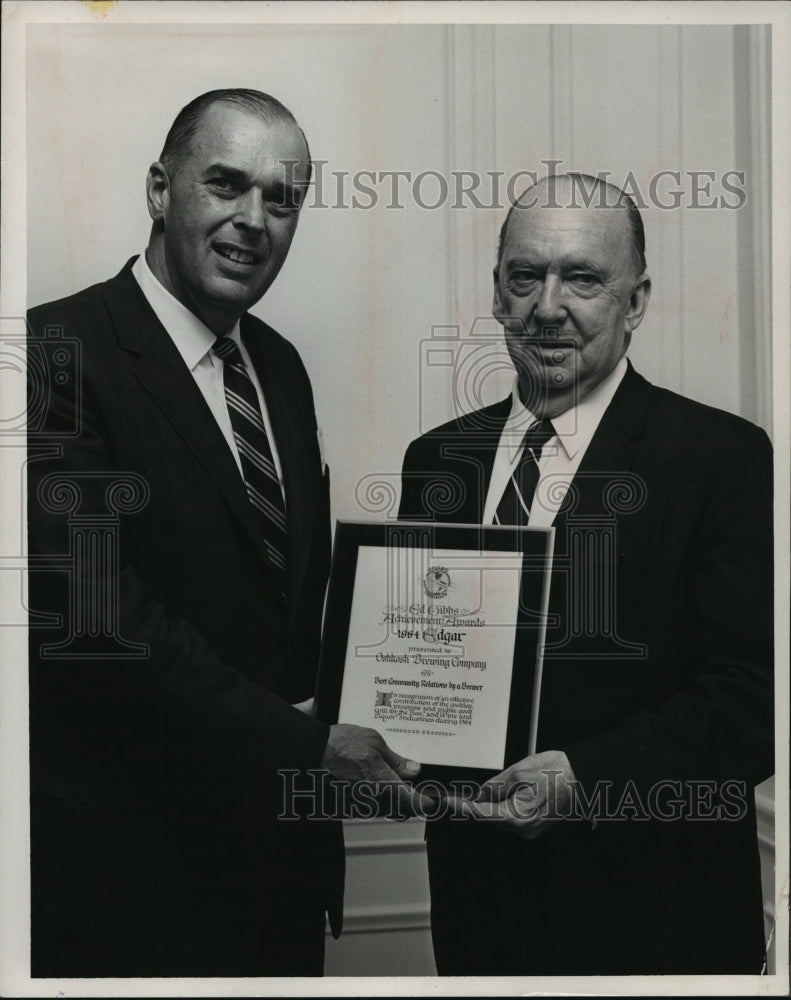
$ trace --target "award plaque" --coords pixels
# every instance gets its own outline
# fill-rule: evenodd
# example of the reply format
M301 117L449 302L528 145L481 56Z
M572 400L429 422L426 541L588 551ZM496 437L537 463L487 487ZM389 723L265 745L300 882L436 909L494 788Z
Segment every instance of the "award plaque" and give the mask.
M497 771L534 751L554 529L400 522L389 524L339 521L336 530L317 691L317 718L330 723L350 723L375 728L395 752L428 765L476 771Z

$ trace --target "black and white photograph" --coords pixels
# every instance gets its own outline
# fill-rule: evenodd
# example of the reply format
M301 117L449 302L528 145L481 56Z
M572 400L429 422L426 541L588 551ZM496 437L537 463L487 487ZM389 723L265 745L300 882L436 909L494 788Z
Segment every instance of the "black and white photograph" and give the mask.
M4 996L523 995L787 995L789 987L788 825L791 166L791 3L314 2L3 2L0 438L2 524L0 560L0 987Z

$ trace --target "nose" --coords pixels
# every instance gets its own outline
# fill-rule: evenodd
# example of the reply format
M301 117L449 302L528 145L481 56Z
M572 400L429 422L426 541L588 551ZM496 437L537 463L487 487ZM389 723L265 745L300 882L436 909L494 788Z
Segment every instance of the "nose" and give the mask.
M234 219L234 224L253 230L264 230L266 223L266 210L259 192L254 188L250 188L241 195L236 204L236 213Z
M565 307L562 300L562 280L560 276L555 274L546 274L538 300L535 306L534 317L538 326L555 326L563 321L565 313Z

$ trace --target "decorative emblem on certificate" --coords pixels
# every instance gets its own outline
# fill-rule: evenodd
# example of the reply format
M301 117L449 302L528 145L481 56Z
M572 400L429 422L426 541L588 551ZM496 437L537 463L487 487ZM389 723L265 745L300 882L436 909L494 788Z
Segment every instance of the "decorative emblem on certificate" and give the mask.
M448 592L452 586L450 577L446 568L441 566L430 567L423 580L423 588L426 596L431 599L441 599L447 596Z

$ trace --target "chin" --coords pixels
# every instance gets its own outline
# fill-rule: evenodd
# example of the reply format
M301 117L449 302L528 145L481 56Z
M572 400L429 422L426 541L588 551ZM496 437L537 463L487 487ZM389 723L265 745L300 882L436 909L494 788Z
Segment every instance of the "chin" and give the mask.
M573 373L563 368L555 367L547 367L541 369L540 375L534 379L545 389L550 390L564 389L574 384L575 378Z
M244 312L261 298L265 290L259 291L233 284L230 289L226 283L221 286L212 289L212 294L208 296L214 308L233 310Z

